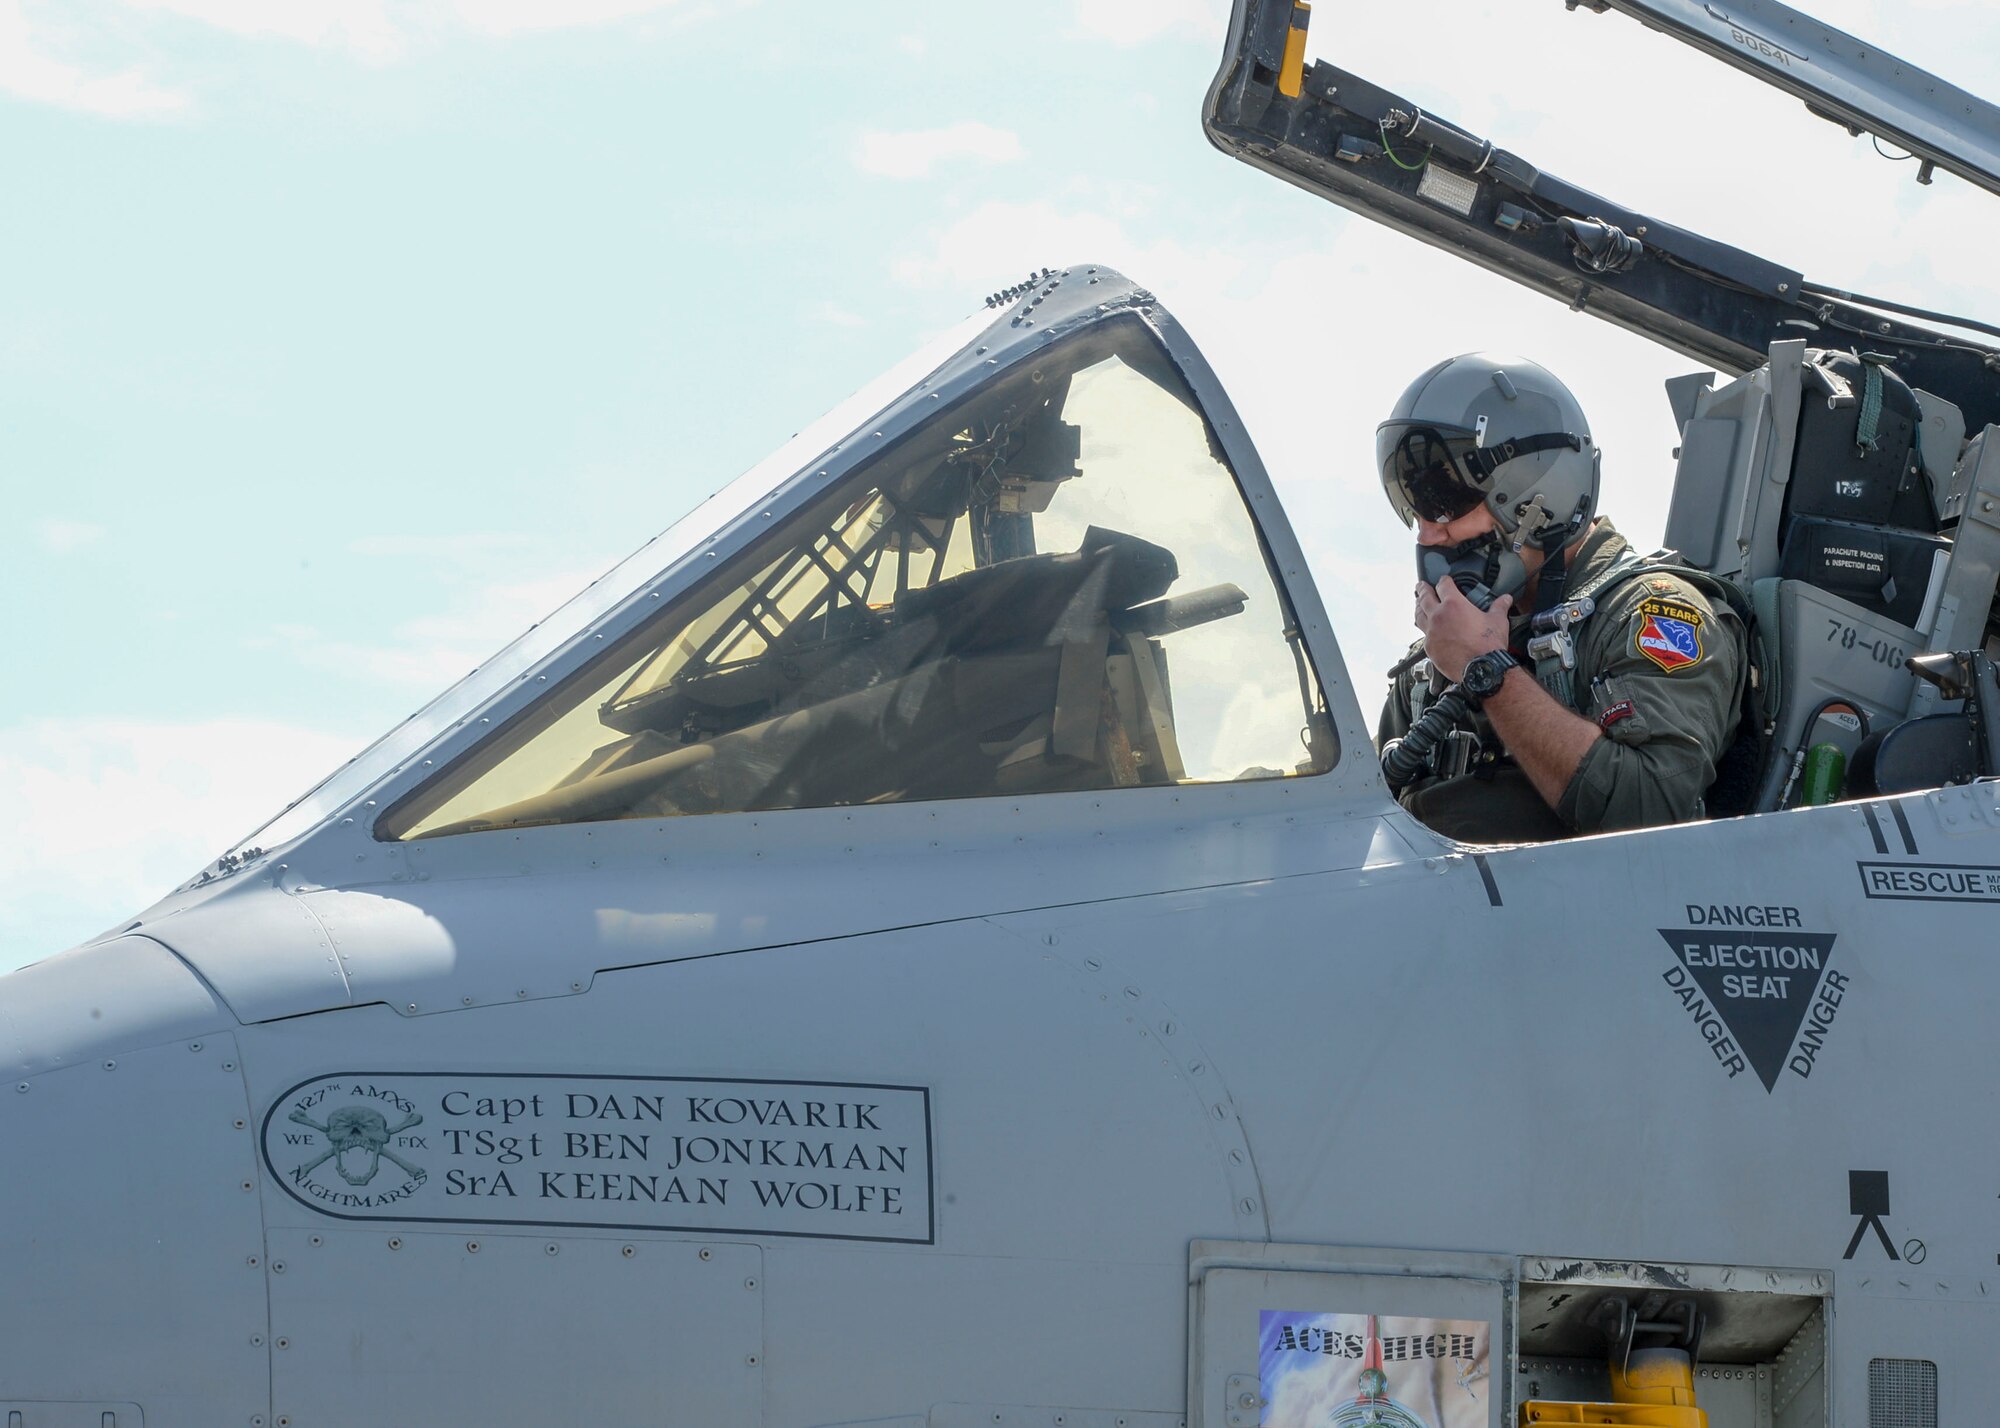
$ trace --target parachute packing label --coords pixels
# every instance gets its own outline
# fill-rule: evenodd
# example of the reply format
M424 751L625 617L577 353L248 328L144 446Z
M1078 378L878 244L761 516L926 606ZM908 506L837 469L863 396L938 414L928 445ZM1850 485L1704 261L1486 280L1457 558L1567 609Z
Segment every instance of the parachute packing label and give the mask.
M1260 1312L1260 1428L1488 1428L1489 1414L1491 1328L1487 1322L1332 1312L1265 1310Z
M1667 600L1647 599L1638 608L1643 620L1635 637L1637 652L1665 671L1671 672L1697 664L1703 654L1700 633L1703 619L1699 611L1681 603Z

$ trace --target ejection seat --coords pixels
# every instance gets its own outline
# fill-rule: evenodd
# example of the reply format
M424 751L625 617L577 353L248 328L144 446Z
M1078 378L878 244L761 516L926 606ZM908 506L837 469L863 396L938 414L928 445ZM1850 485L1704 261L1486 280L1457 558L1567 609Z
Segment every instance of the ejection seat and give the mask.
M1971 737L1936 738L1947 712L1964 728L1962 687L1917 676L1909 661L1928 651L1978 651L1987 643L2000 560L2000 427L1989 427L1967 444L1961 411L1942 398L1913 390L1863 353L1832 352L1795 340L1772 344L1766 364L1717 389L1712 373L1680 378L1666 384L1682 437L1665 539L1685 560L1732 582L1750 598L1758 643L1753 701L1765 738L1765 753L1746 809L1765 812L1801 801L1800 770L1811 747L1831 742L1848 760L1850 795L1870 795L1959 781L1980 772Z

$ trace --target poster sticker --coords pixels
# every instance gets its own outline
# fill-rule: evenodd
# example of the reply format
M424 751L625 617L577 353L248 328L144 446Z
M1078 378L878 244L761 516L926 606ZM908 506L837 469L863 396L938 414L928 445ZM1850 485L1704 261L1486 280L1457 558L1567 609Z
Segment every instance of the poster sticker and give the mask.
M1260 1315L1261 1428L1487 1428L1490 1331L1487 1322L1304 1311L1264 1310Z

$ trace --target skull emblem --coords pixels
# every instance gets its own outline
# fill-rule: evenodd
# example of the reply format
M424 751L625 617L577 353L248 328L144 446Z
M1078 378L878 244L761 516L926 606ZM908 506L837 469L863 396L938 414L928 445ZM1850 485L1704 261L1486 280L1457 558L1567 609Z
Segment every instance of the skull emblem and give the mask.
M424 1177L424 1171L398 1156L388 1145L390 1138L422 1122L422 1116L413 1112L392 1127L381 1112L371 1107L348 1106L332 1110L324 1124L312 1119L305 1111L294 1109L288 1119L323 1133L329 1148L318 1158L298 1168L295 1174L304 1175L331 1158L340 1177L353 1187L367 1185L378 1172L381 1159L387 1158L415 1180Z

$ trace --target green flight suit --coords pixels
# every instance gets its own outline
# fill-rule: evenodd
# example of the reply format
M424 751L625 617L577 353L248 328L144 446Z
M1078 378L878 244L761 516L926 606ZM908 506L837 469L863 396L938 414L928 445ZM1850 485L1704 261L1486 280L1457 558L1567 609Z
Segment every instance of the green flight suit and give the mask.
M1704 816L1703 795L1715 779L1717 763L1736 737L1747 665L1747 634L1735 612L1675 573L1642 568L1597 596L1597 610L1578 630L1571 708L1602 730L1553 809L1544 802L1523 771L1506 756L1482 712L1472 716L1484 752L1469 773L1452 778L1423 777L1403 790L1399 799L1414 815L1441 834L1466 842L1535 841L1691 820ZM1599 518L1571 562L1567 589L1580 590L1630 547L1605 519ZM1396 679L1378 726L1377 747L1409 730L1413 671ZM1512 651L1532 678L1534 666L1525 656L1526 614L1511 622Z

